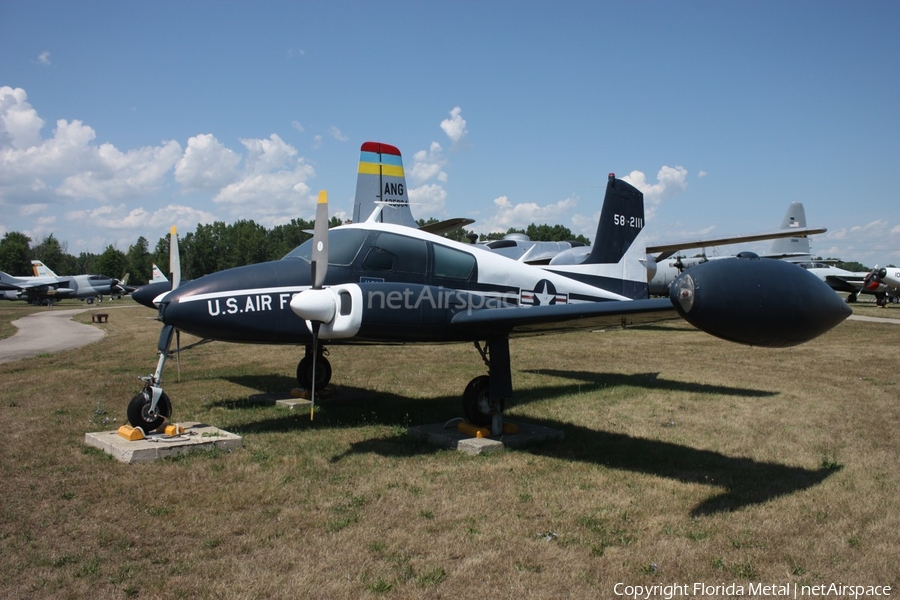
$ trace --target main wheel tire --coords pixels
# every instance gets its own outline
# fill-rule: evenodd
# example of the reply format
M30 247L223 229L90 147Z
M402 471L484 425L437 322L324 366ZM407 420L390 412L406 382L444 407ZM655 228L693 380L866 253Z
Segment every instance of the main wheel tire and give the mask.
M463 395L463 407L464 415L467 421L475 425L482 426L490 426L492 423L492 414L490 410L490 378L486 375L474 378L467 386ZM502 412L505 402L501 399L500 411Z
M127 415L129 423L134 427L141 427L146 434L153 431L162 425L165 421L171 417L172 411L171 402L165 392L162 392L157 404L157 416L152 416L148 413L152 402L149 392L143 391L133 397L128 406Z
M297 369L297 380L299 385L306 389L312 389L313 371L312 357L308 356L303 358L298 364ZM320 390L327 386L331 379L332 375L332 368L328 360L324 357L318 357L316 361L316 389Z

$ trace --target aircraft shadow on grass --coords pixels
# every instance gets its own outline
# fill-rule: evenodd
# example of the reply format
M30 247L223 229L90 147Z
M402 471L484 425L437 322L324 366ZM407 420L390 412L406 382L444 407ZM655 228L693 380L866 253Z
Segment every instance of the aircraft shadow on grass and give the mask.
M687 382L660 378L658 372L638 373L634 374L600 373L582 371L543 369L521 370L520 372L574 380L581 382L564 386L554 386L550 389L536 388L521 390L516 399L516 404L530 401L530 397L536 395L546 399L547 394L561 395L572 394L587 391L595 387L618 387L625 386L668 391L687 392L703 394L749 397L768 397L778 395L778 392L745 388Z
M725 455L721 453L658 440L592 429L567 422L529 418L529 422L564 431L565 440L532 446L522 450L536 455L600 465L610 468L663 477L691 484L697 483L725 489L721 494L712 495L691 510L692 517L733 511L811 488L838 471L841 467L812 469ZM424 399L343 386L339 395L332 399L323 399L315 420L311 423L305 411L285 411L284 416L247 422L236 427L235 433L243 434L300 431L309 428L343 429L375 424L408 426L412 424L442 421L458 416L459 402L455 395ZM559 371L539 371L543 373L583 380L600 385L627 385L716 394L751 396L772 396L772 392L661 380L653 374L622 375ZM352 454L373 453L388 457L411 456L439 452L440 448L401 435L355 442L345 453L331 458L334 463ZM578 385L545 386L521 394L523 402L571 394ZM266 402L257 395L246 398L217 401L209 405L234 410L257 408ZM263 379L256 377L231 377L231 381L256 388ZM282 390L290 387L292 379L285 377L275 383L286 385ZM266 389L272 390L272 378L266 378Z

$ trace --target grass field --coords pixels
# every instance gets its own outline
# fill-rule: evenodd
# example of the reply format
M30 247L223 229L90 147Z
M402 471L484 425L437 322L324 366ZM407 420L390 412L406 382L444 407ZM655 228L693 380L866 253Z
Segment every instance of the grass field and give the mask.
M565 441L478 457L424 446L405 435L408 425L444 421L461 413L459 396L468 380L484 371L472 346L330 347L339 397L322 403L312 424L306 411L290 412L256 398L291 388L300 348L209 344L182 356L179 381L172 361L164 378L178 421L203 421L244 436L243 450L200 454L148 464L124 465L83 444L84 432L114 429L125 422L126 403L140 388L138 377L153 371L159 326L151 310L121 302L111 313L104 340L81 349L0 365L0 425L0 598L614 598L614 584L842 584L900 586L900 419L898 325L848 321L819 339L794 349L766 350L721 342L679 322L651 327L514 340L511 344L516 399L507 416L564 430ZM0 305L0 336L12 334L8 322L34 309ZM898 318L900 309L857 304L857 313ZM89 312L75 318L90 323Z

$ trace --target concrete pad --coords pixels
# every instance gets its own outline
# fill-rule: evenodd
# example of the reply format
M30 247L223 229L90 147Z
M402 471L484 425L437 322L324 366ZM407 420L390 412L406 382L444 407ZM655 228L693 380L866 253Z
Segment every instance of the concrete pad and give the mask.
M279 392L254 394L247 397L248 403L256 405L270 405L291 410L308 408L312 402L308 399L309 391L298 387ZM320 404L328 403L333 404L357 400L362 398L369 397L358 393L348 393L346 389L331 384L317 392L316 402Z
M121 462L130 463L152 462L157 459L168 457L199 450L210 450L214 448L230 450L242 447L242 437L209 425L198 423L178 423L187 430L184 434L168 437L160 433L151 433L145 439L137 441L128 441L115 431L85 433L85 443L109 454Z
M290 398L288 399L280 399L275 401L276 406L293 410L300 408L307 407L311 406L311 401L309 400L298 398Z
M412 427L407 431L412 437L442 448L452 448L474 455L492 452L506 448L518 448L533 444L551 441L562 441L564 437L564 431L527 423L515 422L519 429L519 433L502 435L485 438L476 438L459 432L455 425L445 429L442 423L431 424ZM513 422L505 419L506 424Z

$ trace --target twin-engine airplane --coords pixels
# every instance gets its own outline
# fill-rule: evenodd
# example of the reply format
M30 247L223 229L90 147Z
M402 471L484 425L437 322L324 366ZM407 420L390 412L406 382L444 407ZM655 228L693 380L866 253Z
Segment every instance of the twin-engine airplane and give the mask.
M880 268L876 265L865 277L863 281L861 291L867 293L874 294L876 298L876 304L880 307L885 308L888 301L895 303L898 302L898 293L900 293L900 268L896 267L886 267Z
M642 232L644 224L643 194L635 188L610 174L594 245L582 264L553 267L533 266L402 224L383 222L391 210L408 209L400 152L392 146L368 142L362 146L357 193L378 204L366 221L327 229L327 196L320 192L314 236L280 260L224 270L177 286L156 301L163 326L158 345L159 357L155 373L144 378L146 387L129 403L128 416L131 425L154 429L172 414L171 401L161 388L162 373L176 329L210 340L305 346L306 352L297 369L298 381L313 392L329 382L332 372L322 345L463 342L474 343L489 372L470 381L462 396L465 418L500 434L504 407L513 394L509 342L514 337L653 322L680 316L706 332L737 343L780 348L806 342L838 325L851 311L821 280L790 263L747 257L708 262L688 270L674 282L668 298L649 299Z

